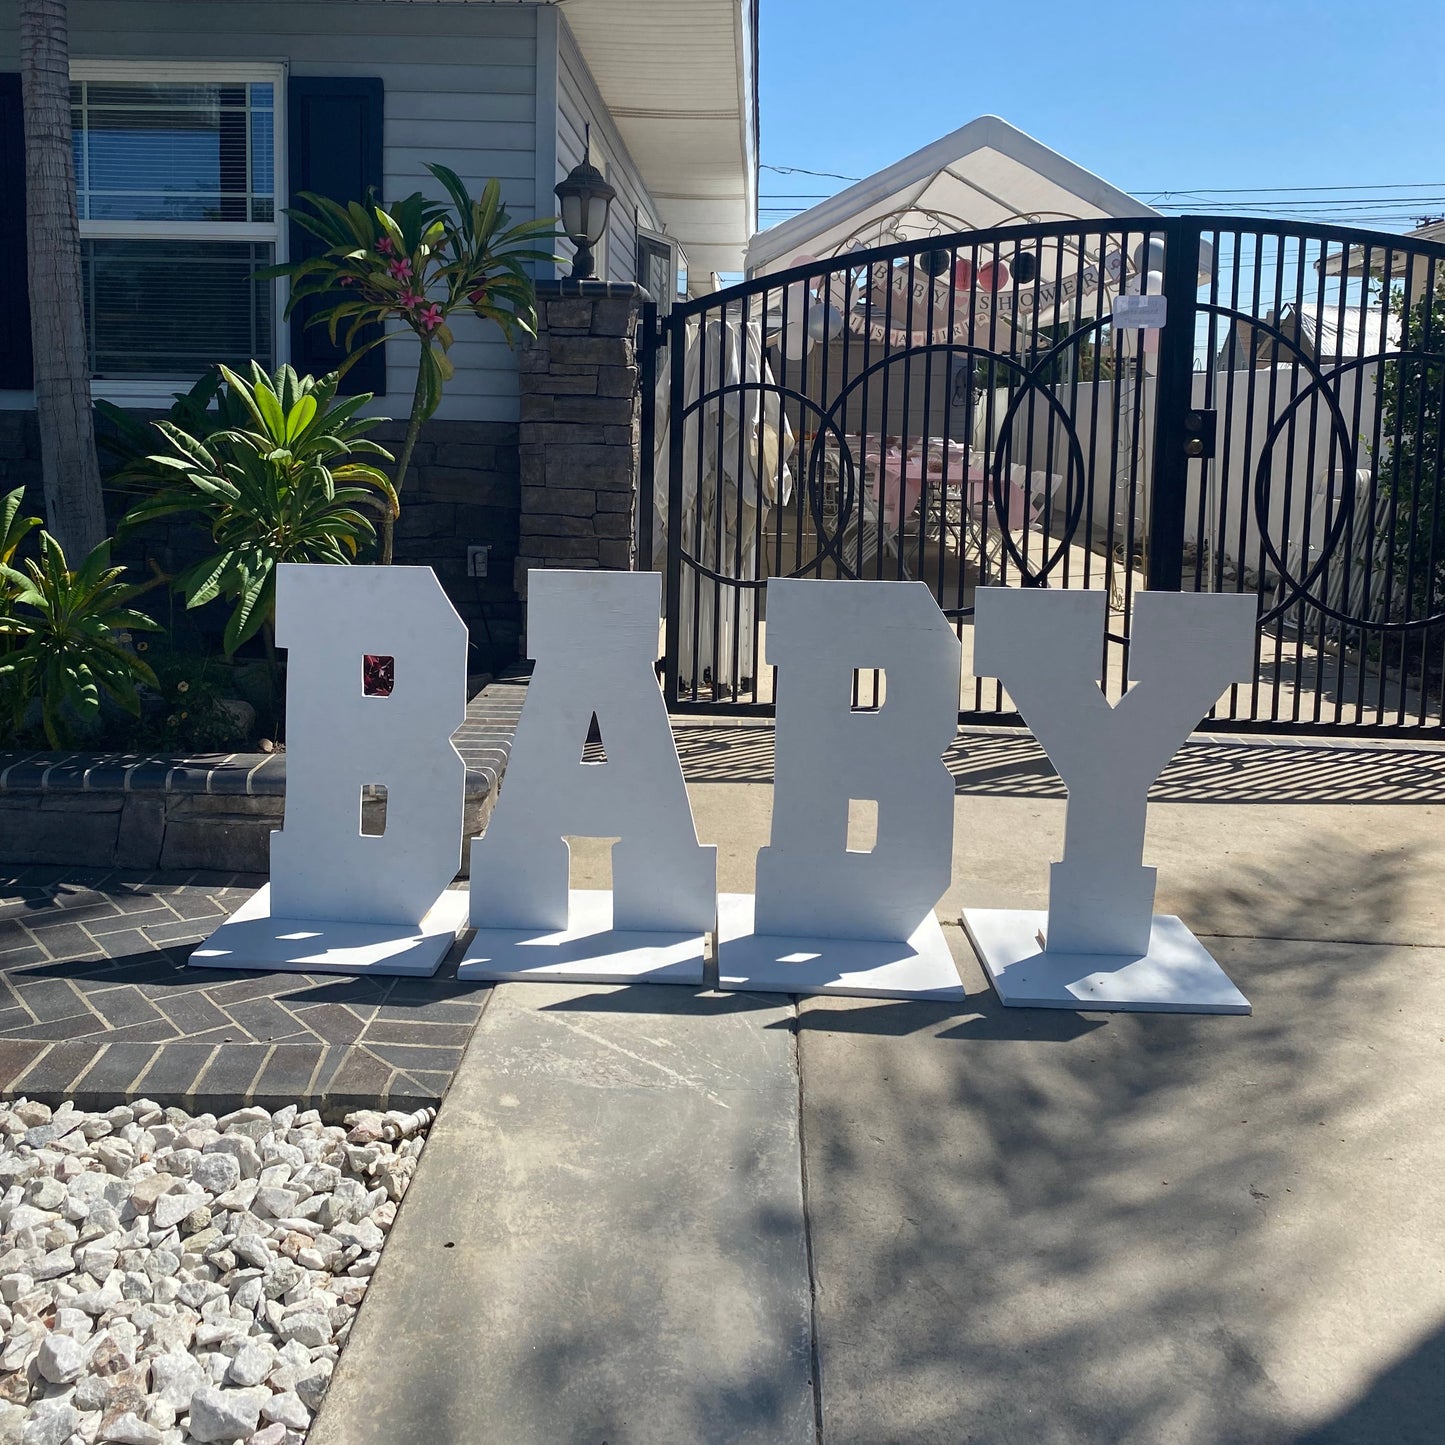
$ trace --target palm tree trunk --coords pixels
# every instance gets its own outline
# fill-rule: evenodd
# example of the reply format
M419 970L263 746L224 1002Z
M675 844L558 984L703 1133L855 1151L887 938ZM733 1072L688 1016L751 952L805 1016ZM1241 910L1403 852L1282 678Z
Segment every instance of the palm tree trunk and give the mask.
M423 423L425 379L425 368L419 358L418 374L413 401L401 453L398 459L395 489L399 500L409 472L412 455ZM391 565L393 561L395 520L389 515L381 517L381 527L379 565ZM423 338L422 349L427 350L431 344Z
M35 385L47 523L75 567L106 535L101 485L95 446L84 317L71 124L67 0L19 0L20 51L25 134L27 243Z

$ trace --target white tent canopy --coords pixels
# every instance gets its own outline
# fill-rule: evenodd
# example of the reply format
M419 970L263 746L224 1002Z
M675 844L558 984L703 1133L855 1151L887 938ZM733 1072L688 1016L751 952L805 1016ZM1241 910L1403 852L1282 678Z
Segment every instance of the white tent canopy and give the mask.
M1054 220L1155 216L1159 213L995 116L983 116L791 219L753 236L747 249L748 274L756 276L783 270L799 255L826 258L859 245L870 246L954 232Z

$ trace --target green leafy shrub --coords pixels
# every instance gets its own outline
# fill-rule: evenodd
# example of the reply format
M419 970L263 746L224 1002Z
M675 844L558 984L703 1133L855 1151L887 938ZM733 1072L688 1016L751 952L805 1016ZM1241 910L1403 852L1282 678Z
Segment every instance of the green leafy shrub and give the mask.
M157 444L154 424L107 400L97 398L93 407L109 425L97 429L97 445L107 486L123 492L147 491L154 485L154 469L148 461ZM185 393L175 393L173 402L163 420L202 442L215 432L245 425L249 416L240 400L225 387L220 367L213 367Z
M119 533L159 518L189 513L209 530L215 551L173 579L192 609L221 598L233 603L222 641L228 656L264 627L268 644L274 617L276 566L285 562L349 563L376 539L371 513L394 518L397 496L387 475L358 456L392 459L389 452L363 435L379 420L357 416L370 394L338 399L336 374L317 380L283 365L272 378L254 361L250 382L221 366L224 405L245 415L245 422L209 432L203 440L170 420L153 423L167 449L147 456L142 469L156 490L129 508Z
M251 711L248 705L238 705L234 669L218 659L169 648L155 648L147 655L156 679L155 697L148 700L146 724L140 729L138 741L149 747L181 753L244 749L251 741L251 729L245 715Z
M42 525L40 517L22 516L23 488L13 490L0 500L0 565L10 566L19 548L31 531ZM4 579L0 579L0 586L15 585L6 583Z
M103 699L109 699L137 719L141 716L140 684L157 685L153 670L127 645L131 631L158 631L155 621L128 606L140 589L122 583L123 568L109 566L109 542L96 547L77 570L70 569L59 542L41 530L39 559L27 559L17 568L9 560L0 565L4 589L0 602L0 694L8 708L16 736L24 728L32 703L38 705L40 726L51 748L72 747L94 734L100 726Z
M1445 415L1445 290L1437 290L1409 307L1401 290L1391 296L1391 309L1400 322L1400 357L1383 365L1380 379L1381 435L1389 451L1380 466L1380 480L1392 500L1394 520L1390 540L1394 564L1394 608L1403 616L1402 602L1414 620L1445 612L1445 457L1442 453L1442 419Z

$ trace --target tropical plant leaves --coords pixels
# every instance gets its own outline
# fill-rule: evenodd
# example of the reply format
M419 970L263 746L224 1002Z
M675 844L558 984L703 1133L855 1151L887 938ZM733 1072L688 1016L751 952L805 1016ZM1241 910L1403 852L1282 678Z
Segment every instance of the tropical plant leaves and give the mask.
M153 434L167 445L146 459L154 490L131 506L121 524L120 533L157 518L189 514L208 530L215 551L173 579L191 609L225 598L233 607L222 637L225 651L231 655L275 615L275 567L284 562L349 563L376 539L372 516L395 517L398 493L387 475L362 457L391 461L391 453L363 434L381 420L359 415L370 394L337 399L338 375L315 379L284 365L272 376L252 361L249 378L227 367L219 368L223 399L237 424L210 433L203 443L173 421L157 423Z
M128 605L141 589L122 583L123 569L109 564L109 541L95 548L75 570L68 566L61 544L44 530L39 532L40 558L26 558L20 567L0 566L0 694L18 731L31 700L39 700L41 725L51 747L70 746L98 717L104 696L137 716L140 706L137 682L157 685L152 669L123 642L130 632L160 630L156 622ZM5 522L11 498L0 504L0 525Z

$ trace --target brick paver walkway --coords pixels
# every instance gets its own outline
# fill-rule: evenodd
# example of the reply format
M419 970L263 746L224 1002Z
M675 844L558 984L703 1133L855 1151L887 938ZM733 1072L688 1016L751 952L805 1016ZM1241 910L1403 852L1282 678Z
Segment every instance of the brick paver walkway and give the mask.
M250 875L101 873L36 867L0 873L0 1097L73 1098L86 1107L148 1095L215 1113L250 1101L271 1106L298 1100L331 1116L364 1106L417 1107L440 1100L487 998L486 986L457 982L454 955L433 979L393 979L192 970L185 965L192 947L265 880Z

